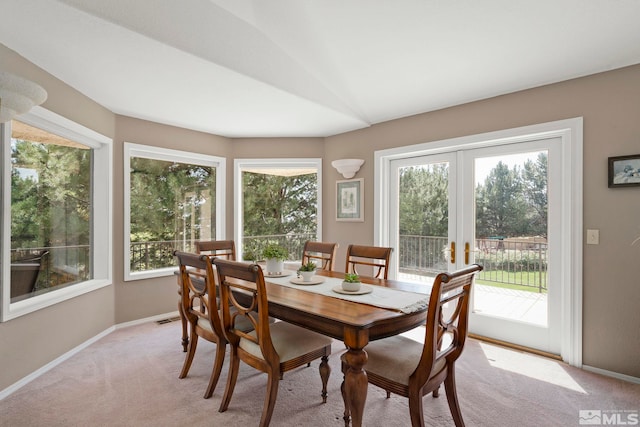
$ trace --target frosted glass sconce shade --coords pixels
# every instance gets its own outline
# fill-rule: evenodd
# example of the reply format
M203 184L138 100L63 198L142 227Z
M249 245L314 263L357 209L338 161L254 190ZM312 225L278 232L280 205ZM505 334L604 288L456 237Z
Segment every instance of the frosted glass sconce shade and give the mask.
M47 93L42 87L37 84L25 79L6 72L0 71L0 123L4 123L11 120L16 116L27 112L35 106L43 103L47 97Z
M360 168L364 161L363 159L342 159L340 160L336 160L331 163L334 168L347 179L353 178Z

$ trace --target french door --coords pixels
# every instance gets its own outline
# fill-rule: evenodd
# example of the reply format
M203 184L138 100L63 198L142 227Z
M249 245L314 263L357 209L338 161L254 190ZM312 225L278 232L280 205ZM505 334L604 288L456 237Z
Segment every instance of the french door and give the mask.
M556 354L561 354L561 326L562 264L560 255L562 214L561 180L562 150L559 136L474 149L462 149L430 155L393 159L389 168L389 243L396 249L393 266L395 277L430 284L439 271L452 271L477 262L484 266L474 285L469 329L475 334Z

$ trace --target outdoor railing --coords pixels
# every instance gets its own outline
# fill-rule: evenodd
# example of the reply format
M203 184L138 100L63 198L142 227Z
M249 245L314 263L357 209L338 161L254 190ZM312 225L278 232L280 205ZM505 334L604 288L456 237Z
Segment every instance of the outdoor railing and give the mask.
M299 234L281 234L275 235L247 236L243 237L243 254L245 259L251 259L262 260L262 251L267 244L277 244L286 248L289 254L288 260L301 260L304 245L307 240L316 240L316 235L313 233L303 233Z
M484 269L478 276L478 280L489 282L533 288L539 292L546 292L547 286L547 243L526 238L489 238L487 239L476 239L474 248L475 262L482 265ZM403 273L422 275L433 275L446 270L449 262L450 251L447 238L443 237L407 235L401 235L399 241L399 270ZM463 256L463 250L458 249L458 256Z
M484 269L478 276L479 281L527 287L534 289L538 292L547 292L547 242L531 239L487 238L489 239L476 239L474 248L475 262L483 265ZM400 235L399 246L394 252L398 258L399 272L420 275L433 275L447 270L450 254L447 237ZM142 271L174 265L173 250L194 251L192 243L180 241L153 241L147 242L131 243L131 263L132 271ZM302 234L285 234L254 236L244 236L243 241L243 251L244 259L262 259L262 249L268 244L274 243L284 246L289 252L289 260L300 260L305 241L316 239L314 234ZM459 249L458 256L463 256L463 250Z

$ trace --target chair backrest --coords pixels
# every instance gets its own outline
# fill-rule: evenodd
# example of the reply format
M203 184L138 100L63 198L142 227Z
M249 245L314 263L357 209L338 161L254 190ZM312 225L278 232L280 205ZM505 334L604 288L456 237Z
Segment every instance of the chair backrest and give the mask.
M195 243L196 253L201 254L206 254L212 257L223 257L226 259L236 261L236 255L235 242L232 240L213 240L211 241L199 241Z
M418 367L412 376L416 376L418 383L423 384L447 366L451 365L462 353L468 333L468 324L471 290L475 275L484 268L479 265L475 264L452 273L441 273L436 276L431 293L427 312L426 333L422 355Z
M259 346L264 360L275 364L279 364L279 357L273 345L270 334L268 304L263 272L259 265L225 260L217 257L213 262L216 267L221 296L220 303L222 310L222 319L227 338L232 345L237 345L241 338L247 339ZM244 316L251 324L255 332L246 332L235 328L236 320ZM250 296L250 302L240 303L232 293L238 291Z
M202 254L197 254L175 251L174 256L178 259L181 282L181 300L182 308L186 318L192 323L198 323L198 319L203 319L211 324L211 330L219 337L223 337L223 330L216 298L217 292L216 287L215 276L211 260L208 255Z
M334 271L334 261L338 244L336 243L330 243L311 241L307 241L304 246L302 258L302 263L305 264L311 261L315 262L318 269L330 271Z
M358 270L358 266L363 266L370 267L372 271L371 277L387 279L392 248L388 247L367 246L357 245L349 245L347 252L345 270L346 273L354 273L362 275Z

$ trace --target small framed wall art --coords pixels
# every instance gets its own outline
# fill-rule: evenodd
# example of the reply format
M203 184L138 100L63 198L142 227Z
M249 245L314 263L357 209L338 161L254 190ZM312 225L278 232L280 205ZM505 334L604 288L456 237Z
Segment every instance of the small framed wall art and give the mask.
M640 186L640 154L634 155L612 157L608 157L608 187L613 188L635 186Z
M364 222L364 216L363 193L364 179L347 180L341 180L336 182L336 220L339 221Z

